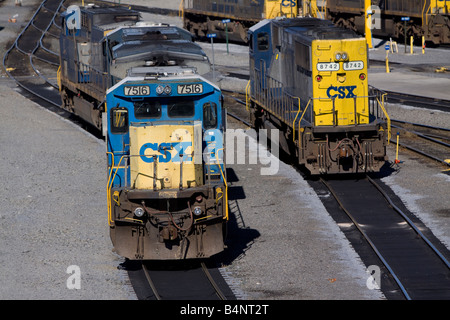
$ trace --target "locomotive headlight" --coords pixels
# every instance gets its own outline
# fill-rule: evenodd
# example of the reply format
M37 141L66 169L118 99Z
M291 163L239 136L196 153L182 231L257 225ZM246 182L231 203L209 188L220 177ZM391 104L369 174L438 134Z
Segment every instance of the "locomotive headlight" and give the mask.
M195 216L198 216L202 214L202 209L199 207L194 207L194 208L193 212Z
M347 60L348 58L348 54L345 52L343 52L341 56L342 61L343 60Z
M340 60L342 56L341 57L341 53L336 53L335 56L335 60Z
M172 90L171 86L170 85L166 85L164 89L164 93L168 95L171 94Z
M144 215L145 211L143 208L139 207L134 210L134 214L135 216L140 218L141 217Z
M164 91L164 87L161 85L159 85L156 89L156 93L159 95L161 95Z

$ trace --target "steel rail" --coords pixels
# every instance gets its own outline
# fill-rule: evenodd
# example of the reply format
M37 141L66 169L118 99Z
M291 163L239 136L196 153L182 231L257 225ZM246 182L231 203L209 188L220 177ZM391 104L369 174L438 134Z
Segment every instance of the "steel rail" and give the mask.
M32 62L32 54L24 51L19 47L18 42L25 32L31 26L33 21L36 17L42 8L44 7L47 0L44 0L40 5L30 19L28 23L20 33L10 48L6 52L3 58L2 64L4 69L8 76L14 80L16 84L25 90L43 100L51 104L59 107L60 105L49 99L37 93L24 85L8 71L8 69L6 65L6 61L12 50L16 49L20 52L25 55L30 55L30 62L36 74L53 87L57 88L42 75L37 71ZM63 4L65 0L61 0L59 4L58 9L59 10ZM56 12L53 18L51 21L53 22L56 16ZM51 23L49 23L48 30L51 24Z
M450 166L450 164L446 162L445 161L445 160L438 158L432 155L422 151L412 146L408 145L404 143L399 142L399 145L407 149L417 153L431 159L446 165ZM397 143L393 139L389 140L393 143Z
M219 287L216 283L212 277L212 276L209 271L204 262L201 262L201 264L202 268L210 283L213 287L216 292L216 293L221 300L227 300L226 296L223 294Z
M399 103L416 107L428 109L432 109L439 110L445 112L450 112L450 100L441 99L437 99L420 96L404 93L395 92L391 91L384 91L388 93L389 103Z
M450 144L444 142L434 138L430 136L413 130L409 130L403 127L398 126L394 125L391 125L391 127L393 127L404 130L417 136L424 139L441 145L450 148Z
M401 216L409 225L426 243L448 268L450 269L450 263L443 255L431 242L420 230L406 215L403 211L394 204L392 200L386 193L373 179L368 176L367 177L367 178L376 188L383 196L389 204L397 213L401 215Z
M405 121L397 119L391 119L391 122L397 122L399 123L411 125L426 128L433 129L437 130L450 132L450 130L449 128L437 127L429 125L422 124Z
M59 14L59 11L64 1L65 0L61 0L59 4L46 28L44 32L43 31L39 40L39 44L37 44L35 48L34 48L29 56L31 66L36 73L37 74L49 84L56 89L59 89L57 85L55 85L52 83L36 69L32 60L33 60L33 56L40 58L35 55L36 52L39 48L40 47L44 48L42 42L42 40L50 28L57 15ZM45 61L54 65L55 65L53 62L47 61ZM56 52L55 55L57 55Z
M156 287L153 282L148 271L147 267L146 267L144 262L142 262L141 264L144 272L144 274L152 290L154 295L157 300L162 300L162 299L157 290Z
M244 120L236 115L227 111L227 115L228 115L237 120L241 122L247 126L250 127L252 127L252 125L248 122L245 120ZM223 95L227 97L228 97L234 100L240 104L245 105L246 103L240 99L230 95L226 94ZM221 90L224 91L226 90Z
M332 187L321 177L320 180L328 189L336 200L341 208L347 215L351 219L353 223L369 244L372 249L376 254L389 271L393 277L403 294L407 300L411 300L410 296L403 285L398 277L395 273L392 268L376 247L372 241L368 236L363 230L356 220L344 206L337 195Z

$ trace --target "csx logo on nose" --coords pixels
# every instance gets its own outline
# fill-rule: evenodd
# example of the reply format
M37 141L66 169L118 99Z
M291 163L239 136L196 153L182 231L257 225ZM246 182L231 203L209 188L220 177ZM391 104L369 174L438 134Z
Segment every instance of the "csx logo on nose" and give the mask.
M352 98L356 96L353 92L356 88L358 86L339 86L341 87L330 86L327 90L327 96L330 98L336 98L341 99L348 98Z
M182 162L192 161L192 154L186 154L187 149L192 146L192 142L177 142L175 143L162 143L158 145L157 143L145 143L140 149L140 156L142 160L147 163L154 163L154 158L150 155L145 155L146 150L149 149L154 152L156 151L160 153L158 156L158 162L166 163L171 161L174 162L180 162L181 160L180 155L185 155ZM172 154L172 150L176 151Z

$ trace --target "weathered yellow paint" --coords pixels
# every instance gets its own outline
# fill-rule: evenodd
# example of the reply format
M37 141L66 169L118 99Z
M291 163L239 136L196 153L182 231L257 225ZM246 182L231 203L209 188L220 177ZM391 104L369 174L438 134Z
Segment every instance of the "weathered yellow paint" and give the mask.
M277 17L285 16L289 18L296 17L298 9L298 0L265 0L265 10L264 14L266 19L273 19Z
M311 61L312 73L313 103L316 126L345 125L355 125L355 101L356 103L356 124L367 124L369 121L368 98L367 65L367 49L364 37L357 39L329 40L314 40L312 44ZM319 71L318 63L335 63L339 64L339 69L330 71ZM344 70L344 63L359 61L363 63L363 68L359 70ZM335 60L336 53L346 53L349 57L345 60ZM359 79L360 73L366 76L364 80ZM335 96L334 103L334 118L333 115L333 101L332 96ZM321 81L317 81L317 76L322 76ZM349 87L354 87L356 88L346 89ZM356 99L352 96L355 95Z
M433 13L448 13L449 11L449 9L450 1L446 0L435 0L430 3L431 11Z
M184 154L182 168L182 188L195 187L203 184L203 171L201 161L202 153L194 153L195 148L201 148L201 129L200 125L153 125L151 126L130 126L130 151L131 157L130 164L131 186L137 189L153 189L155 176L154 169L156 166L156 189L178 189L180 185L180 159L179 149L172 147L168 147L164 150L158 146L162 143L167 143L171 144L184 143L190 145L183 150ZM142 146L149 143L158 145L157 151L150 148L142 148ZM148 161L156 155L158 159L155 166L153 160L150 164ZM164 160L170 157L170 161L164 163ZM196 162L196 156L200 158ZM144 151L144 155L139 153ZM143 160L147 158L147 162Z

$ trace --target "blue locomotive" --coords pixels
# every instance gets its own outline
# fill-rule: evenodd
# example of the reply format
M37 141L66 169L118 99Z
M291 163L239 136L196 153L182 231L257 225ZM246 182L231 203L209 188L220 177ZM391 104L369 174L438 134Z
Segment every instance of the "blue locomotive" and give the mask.
M223 251L226 222L228 218L227 189L225 173L223 133L225 129L225 112L221 90L208 80L210 65L208 58L187 31L174 26L141 22L137 12L123 8L89 6L82 8L69 8L63 16L64 28L61 35L61 64L58 77L64 107L103 131L106 137L108 173L107 188L107 208L111 239L116 253L129 259L164 260L206 258Z

